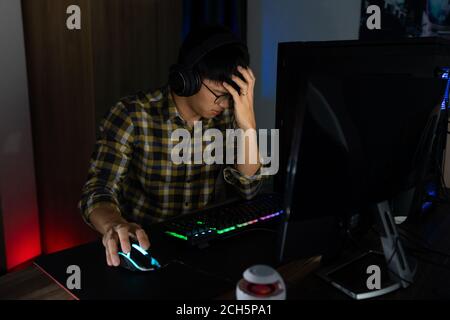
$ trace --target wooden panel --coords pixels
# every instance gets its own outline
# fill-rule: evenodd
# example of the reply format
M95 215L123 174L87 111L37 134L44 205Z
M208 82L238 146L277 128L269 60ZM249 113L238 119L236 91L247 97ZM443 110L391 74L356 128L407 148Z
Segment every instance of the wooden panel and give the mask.
M137 91L158 87L166 82L169 65L175 62L181 38L182 2L176 0L22 0L29 81L39 207L41 219L44 252L52 252L92 240L94 233L83 223L77 208L82 186L85 182L90 156L93 150L96 132L101 118L119 98ZM67 30L66 25L66 10L69 5L78 5L81 10L82 30Z
M96 0L91 3L92 7L94 63L96 103L96 119L97 129L100 120L110 108L114 104L122 97L143 90L143 91L159 87L167 82L169 65L176 61L179 46L181 42L182 14L182 2L178 0Z
M42 236L44 252L51 252L92 239L94 234L83 224L76 206L80 196L80 191L85 179L95 133L92 52L90 35L91 27L88 13L90 4L88 0L23 0L24 27L26 46L35 157L39 208L41 220ZM82 30L71 31L66 28L67 8L71 4L80 5L82 12Z

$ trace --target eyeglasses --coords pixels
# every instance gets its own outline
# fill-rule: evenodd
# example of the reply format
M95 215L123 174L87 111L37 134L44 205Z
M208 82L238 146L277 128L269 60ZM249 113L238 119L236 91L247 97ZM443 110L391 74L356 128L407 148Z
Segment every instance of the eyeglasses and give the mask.
M231 103L229 102L232 101L232 97L229 93L220 95L218 95L211 90L204 82L201 83L215 96L215 100L214 103L218 105L220 105L225 102L227 103Z

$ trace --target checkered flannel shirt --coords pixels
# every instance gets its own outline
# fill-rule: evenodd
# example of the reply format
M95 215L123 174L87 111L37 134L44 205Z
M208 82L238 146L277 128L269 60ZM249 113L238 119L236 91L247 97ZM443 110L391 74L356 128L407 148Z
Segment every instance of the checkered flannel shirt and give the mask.
M83 188L79 206L83 219L90 225L89 217L93 210L102 205L108 205L114 207L126 218L156 222L206 206L214 197L216 179L223 173L224 180L235 187L240 194L248 199L256 195L262 184L262 176L259 170L254 176L248 177L236 170L233 165L221 164L194 164L174 164L171 159L171 146L178 144L171 141L171 133L176 129L181 128L189 130L193 138L193 131L181 117L177 110L169 89L166 85L152 92L140 93L123 98L113 107L102 121L94 152L91 158L87 181ZM201 119L203 130L215 128L221 131L225 138L225 130L236 127L233 111L227 109L220 115L211 119ZM226 144L224 140L223 163L226 159ZM194 139L191 139L191 148L194 148ZM204 147L209 143L203 142Z

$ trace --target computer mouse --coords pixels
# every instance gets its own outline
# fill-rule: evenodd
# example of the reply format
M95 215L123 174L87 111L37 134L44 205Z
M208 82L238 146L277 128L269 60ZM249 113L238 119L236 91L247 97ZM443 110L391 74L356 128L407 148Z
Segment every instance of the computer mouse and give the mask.
M136 243L131 243L131 250L128 254L121 251L118 252L120 260L120 266L131 271L153 271L161 267L159 263L156 259L151 256L150 250L145 250Z

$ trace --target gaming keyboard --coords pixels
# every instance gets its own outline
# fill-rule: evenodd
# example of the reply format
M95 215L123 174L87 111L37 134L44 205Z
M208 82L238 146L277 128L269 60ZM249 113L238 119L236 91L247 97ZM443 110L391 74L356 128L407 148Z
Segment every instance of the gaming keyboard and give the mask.
M238 200L224 205L195 212L180 216L167 221L164 225L164 230L167 235L175 238L184 240L193 245L198 245L222 237L237 234L246 229L261 225L269 220L274 221L283 214L281 197L276 194L261 194L250 200Z

